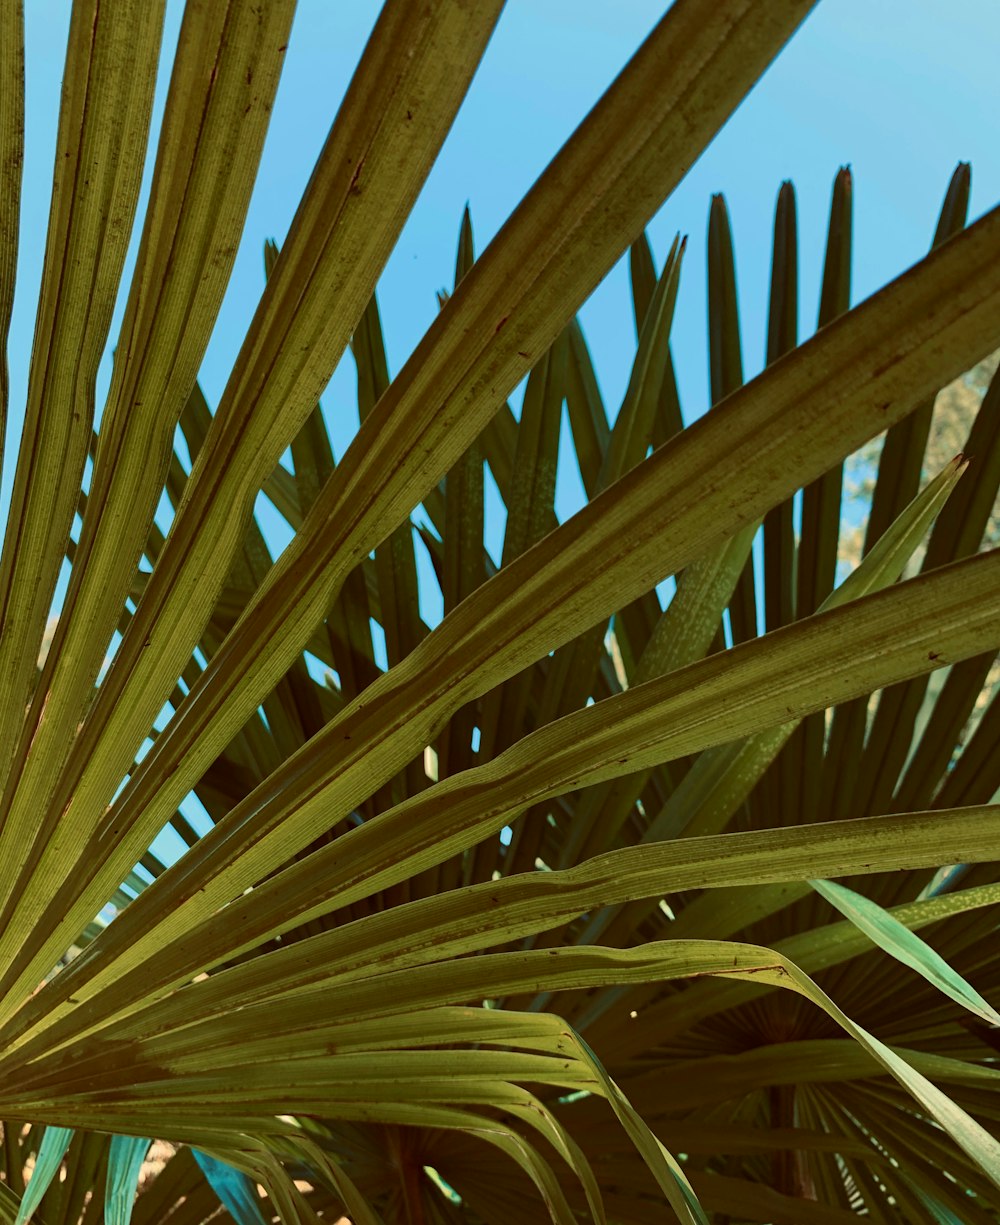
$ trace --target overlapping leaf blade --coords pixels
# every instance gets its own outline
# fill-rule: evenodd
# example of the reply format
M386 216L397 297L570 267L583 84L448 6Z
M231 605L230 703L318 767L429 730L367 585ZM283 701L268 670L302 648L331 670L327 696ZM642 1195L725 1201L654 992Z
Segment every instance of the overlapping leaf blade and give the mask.
M818 336L796 349L797 246L792 186L779 191L766 374L744 385L729 216L719 196L709 220L712 413L684 431L667 335L677 299L678 249L657 267L645 235L630 248L637 352L627 396L612 427L574 309L697 153L806 9L681 0L477 264L465 215L453 294L411 360L391 378L374 291L375 278L480 54L499 7L440 3L385 12L282 255L267 247L268 287L243 353L215 416L193 382L239 231L289 13L235 2L188 8L127 328L95 448L86 421L67 451L96 458L88 494L59 491L85 518L79 543L53 523L45 567L71 559L71 591L30 703L8 709L3 965L0 1089L8 1179L17 1192L40 1138L18 1121L79 1126L54 1211L88 1220L107 1167L111 1219L128 1219L143 1142L97 1134L166 1132L233 1170L246 1219L460 1222L661 1218L664 1195L679 1220L791 1221L997 1219L994 1013L999 708L983 699L998 643L997 553L979 552L1000 474L995 390L968 429L973 464L938 517L919 579L893 585L963 468L957 460L889 527L921 480L929 395L989 350L1000 314L995 212L845 319L850 284L850 172L835 179ZM850 450L888 426L866 560L834 593L843 465ZM201 1222L216 1203L188 1148L144 1165L136 1221ZM360 436L336 463L316 396L349 338L357 368ZM559 525L556 471L563 398L589 504ZM856 924L833 924L809 880L852 875L851 915L930 982L873 949ZM250 508L260 487L296 535L277 565ZM482 546L492 479L508 516L499 568ZM424 545L448 615L433 629L420 616ZM960 228L969 176L959 167L937 237ZM168 821L188 850L179 862L148 845ZM963 860L962 891L934 894L936 868ZM150 517L163 485L176 521L166 540ZM93 684L114 626L125 636L110 674ZM0 120L6 150L18 143L16 90ZM503 400L532 369L519 420ZM187 114L208 99L201 145ZM653 586L672 573L677 580L664 610ZM193 467L168 437L178 417ZM763 520L763 570L747 564ZM18 579L15 603L46 602ZM39 676L30 650L16 662L29 680Z

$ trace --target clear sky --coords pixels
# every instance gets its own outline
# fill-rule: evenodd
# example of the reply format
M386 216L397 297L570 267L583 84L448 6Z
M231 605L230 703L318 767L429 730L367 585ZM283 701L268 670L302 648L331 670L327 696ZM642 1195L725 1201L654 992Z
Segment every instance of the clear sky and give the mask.
M773 206L780 180L793 178L799 199L802 336L814 326L831 181L840 164L851 163L855 181L855 300L864 297L923 254L947 180L958 158L973 162L973 216L1000 202L1000 156L996 143L1000 79L986 53L999 44L1000 2L982 0L822 0L784 52L650 225L658 261L677 230L690 236L674 327L674 349L685 415L690 421L706 407L705 236L710 195L721 190L727 197L734 230L748 374L761 366ZM480 251L663 12L666 0L510 0L479 73L378 288L392 370L397 370L436 313L435 290L451 284L460 211L468 200ZM233 277L202 372L202 383L211 404L217 400L263 285L261 247L266 236L282 239L380 5L374 0L300 0L261 170ZM27 138L18 291L10 345L11 409L0 510L9 495L43 251L69 0L27 0ZM634 344L626 271L620 263L584 308L581 315L610 411L615 411L625 387ZM352 361L345 359L323 401L339 456L356 426ZM169 0L158 105L162 105L182 4ZM577 498L578 481L569 465L560 489L560 513L569 513Z

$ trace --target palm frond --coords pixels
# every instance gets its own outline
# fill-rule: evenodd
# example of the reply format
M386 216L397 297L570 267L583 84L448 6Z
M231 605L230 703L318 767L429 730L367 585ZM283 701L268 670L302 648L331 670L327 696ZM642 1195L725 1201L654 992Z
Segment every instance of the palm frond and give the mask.
M338 1220L364 1225L663 1220L697 1223L1000 1221L996 924L1000 853L1000 553L992 545L1000 474L1000 376L982 382L1000 330L1000 210L967 226L969 167L955 171L928 257L851 310L852 177L834 178L816 335L798 337L800 247L793 185L780 185L774 225L765 370L750 378L742 354L735 251L725 198L710 201L708 248L710 410L681 413L670 337L694 243L678 237L658 264L644 227L812 7L678 0L478 259L469 209L461 219L453 290L402 369L390 369L378 298L380 275L482 58L502 3L384 5L281 250L266 245L261 298L217 406L197 384L243 231L291 26L292 2L186 6L132 272L123 273L149 134L163 5L74 3L49 228L20 450L0 569L0 999L0 1220L56 1223ZM0 332L10 320L23 126L23 33L16 3L0 23ZM577 312L600 278L628 251L636 345L624 400L610 416ZM320 398L348 351L356 371L359 432L338 458ZM942 452L943 390L975 368L979 387ZM558 495L567 448L576 456L585 505L565 515ZM97 365L109 344L116 352L106 404L96 404ZM868 491L864 524L844 511L854 483Z

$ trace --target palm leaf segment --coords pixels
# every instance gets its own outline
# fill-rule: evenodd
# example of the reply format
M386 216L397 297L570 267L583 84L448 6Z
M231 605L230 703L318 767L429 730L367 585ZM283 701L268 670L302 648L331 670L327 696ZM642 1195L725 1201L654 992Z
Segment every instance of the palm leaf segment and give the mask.
M658 276L643 227L811 7L686 0L673 7L478 261L465 215L453 293L405 366L390 379L373 291L484 50L500 3L389 5L378 21L281 252L266 251L267 284L219 405L210 408L195 381L233 264L291 23L291 2L187 6L121 331L109 336L149 133L162 4L75 2L36 338L0 573L0 863L0 1096L3 1220L204 1221L223 1206L235 1221L357 1221L662 1220L664 1199L679 1221L996 1221L1000 1206L994 1025L1000 711L989 697L1000 634L1000 560L987 547L1000 473L1000 384L987 390L959 456L921 488L937 392L995 348L1000 320L1000 213L964 229L969 168L955 172L928 259L850 312L851 179L843 170L834 185L817 336L798 345L795 192L783 185L776 214L766 372L744 385L732 244L724 200L713 200L708 235L712 411L684 427L668 344L685 244L674 243ZM638 349L624 402L610 421L575 310L629 243ZM0 323L10 322L24 114L20 87L2 95ZM349 346L357 369L361 430L336 462L317 399ZM886 430L880 454L847 471L874 488L865 537L841 527L845 458ZM560 525L553 500L565 420L588 501ZM23 75L21 13L6 5L0 41L6 82ZM295 536L276 561L253 512L260 489ZM502 551L483 547L487 486L506 509ZM117 353L107 403L95 405L96 365L109 342ZM422 617L420 589L438 583L446 617ZM164 489L174 514L165 534L153 515ZM49 618L65 558L70 586ZM527 377L519 414L505 399Z

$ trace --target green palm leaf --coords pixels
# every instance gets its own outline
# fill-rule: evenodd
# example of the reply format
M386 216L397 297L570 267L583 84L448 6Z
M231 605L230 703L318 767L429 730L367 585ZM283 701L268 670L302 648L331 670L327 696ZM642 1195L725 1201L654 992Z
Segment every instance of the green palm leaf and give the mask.
M243 232L292 22L291 0L186 5L159 134L149 142L162 4L74 2L36 331L0 573L0 1218L10 1222L202 1225L210 1219L412 1225L678 1221L687 1223L1000 1221L996 927L1000 853L999 551L991 547L1000 470L1000 377L942 453L938 392L990 354L1000 323L1000 209L967 226L969 167L952 176L929 257L850 310L853 179L845 169L834 180L816 335L799 340L800 244L793 185L781 184L775 214L765 370L744 370L732 225L724 197L711 200L708 233L710 412L683 416L669 336L686 303L692 244L678 237L660 264L643 229L812 7L809 1L679 0L477 259L468 209L461 220L453 291L401 370L389 367L377 283L500 18L501 0L384 5L282 247L267 243L260 301L215 407L197 384ZM22 13L10 3L0 23L0 333L11 320L24 121ZM628 250L636 347L623 403L610 418L577 312L604 274ZM361 428L336 455L320 396L349 349ZM585 503L564 515L559 492L566 449L575 452ZM109 344L116 353L106 404L96 403L97 365ZM860 526L844 499L859 471L869 498ZM149 204L137 217L146 145L153 170ZM139 235L134 270L124 275L133 218Z

